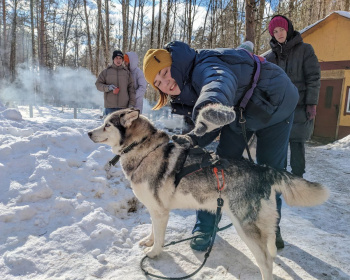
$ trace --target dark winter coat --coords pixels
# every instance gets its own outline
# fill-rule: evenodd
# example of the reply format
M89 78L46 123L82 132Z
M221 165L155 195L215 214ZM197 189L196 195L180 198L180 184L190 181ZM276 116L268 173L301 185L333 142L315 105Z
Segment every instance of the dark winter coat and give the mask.
M184 43L176 41L168 44L166 48L172 55L171 75L175 80L181 91L180 95L172 99L171 104L174 113L186 115L192 113L193 120L195 120L199 109L209 103L219 103L228 106L237 106L248 88L254 73L254 60L246 50L224 49L202 50L196 51ZM247 109L245 117L247 121L246 126L248 130L254 131L271 126L284 120L291 115L294 110L298 100L298 93L296 88L282 69L271 63L265 61L262 65L259 81L250 100L256 109ZM237 117L235 121L230 124L230 128L236 132L241 133L241 127Z
M317 105L319 96L320 84L320 68L318 60L311 45L304 43L299 32L295 31L292 24L289 19L284 17L288 22L287 42L281 44L273 37L270 42L272 52L266 55L267 60L281 67L287 74L293 83L298 88L299 96L299 100L295 112L293 125L290 137L290 141L303 142L309 139L313 131L314 121L307 118L306 109L306 105Z
M113 64L109 66L100 73L97 80L95 84L97 89L102 92L104 92L104 108L123 108L134 107L136 104L136 99L134 85L132 76L129 70L128 70L123 66L116 66L113 62ZM118 86L120 90L118 94L114 94L113 91L108 91L108 86L112 84Z

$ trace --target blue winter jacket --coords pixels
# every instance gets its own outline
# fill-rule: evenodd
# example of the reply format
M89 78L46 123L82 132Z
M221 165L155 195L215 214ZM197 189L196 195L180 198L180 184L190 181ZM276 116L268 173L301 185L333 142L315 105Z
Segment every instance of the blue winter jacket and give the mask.
M164 47L170 52L172 57L171 74L177 83L181 91L180 95L174 98L171 102L173 113L185 115L191 114L194 121L200 109L208 103L220 103L227 106L238 106L241 99L249 88L254 74L254 61L250 54L244 50L228 49L216 49L194 50L184 43L179 41L174 41ZM246 124L247 130L254 131L273 125L284 120L291 115L297 104L299 96L298 91L284 71L280 67L268 62L263 62L261 66L260 78L245 112ZM230 128L240 134L241 130L238 116L235 121L230 124Z

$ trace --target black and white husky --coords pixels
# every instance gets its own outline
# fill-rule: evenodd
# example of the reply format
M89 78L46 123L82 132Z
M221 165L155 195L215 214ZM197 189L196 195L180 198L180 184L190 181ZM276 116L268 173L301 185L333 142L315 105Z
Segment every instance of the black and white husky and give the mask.
M138 199L148 208L152 221L152 231L149 236L140 241L141 245L148 247L145 251L149 257L153 258L161 253L170 210L176 208L199 209L215 212L217 207L217 182L211 168L205 168L184 177L176 188L174 183L175 175L180 168L179 164L182 160L187 148L170 142L170 137L164 132L156 128L146 117L139 115L139 111L132 109L125 109L113 113L106 118L103 125L89 132L89 137L96 143L103 143L111 146L114 153L120 155L120 162L126 177L130 181L133 191ZM282 193L287 204L293 206L314 206L322 203L328 198L329 192L325 187L317 183L310 182L286 172L277 171L269 167L256 165L245 161L230 161L230 165L224 170L225 186L221 195L225 202L222 210L229 216L239 235L252 252L257 262L264 280L272 280L273 259L276 255L275 234L277 216L275 195L276 191Z

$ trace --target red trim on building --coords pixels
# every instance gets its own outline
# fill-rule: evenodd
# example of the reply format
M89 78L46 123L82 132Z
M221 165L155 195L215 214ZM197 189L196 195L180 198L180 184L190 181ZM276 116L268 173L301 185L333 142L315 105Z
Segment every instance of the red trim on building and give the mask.
M335 70L346 69L350 69L350 60L345 60L347 61L334 61L320 62L320 66L322 71L325 70Z

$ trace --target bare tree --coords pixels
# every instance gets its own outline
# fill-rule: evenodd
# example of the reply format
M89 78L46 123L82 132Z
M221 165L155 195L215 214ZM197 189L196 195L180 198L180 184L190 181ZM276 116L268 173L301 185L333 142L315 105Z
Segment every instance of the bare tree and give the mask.
M45 9L44 0L41 0L40 3L40 36L39 47L40 51L39 56L39 62L41 66L46 66L46 56L45 49L46 51L45 42L46 44L45 35Z
M246 42L247 40L252 42L255 43L255 39L254 41L255 35L255 5L256 5L254 0L246 0L246 16L245 20L246 28L246 34L245 38Z
M202 41L204 41L204 37L206 28L207 21L209 12L211 8L211 6L212 0L210 0L208 5L207 10L205 17L203 31L202 37Z
M87 11L87 4L86 0L84 0L84 7L85 21L87 36L88 42L89 63L91 72L94 73L94 69L93 64L94 66L92 52L91 39L89 23L89 19Z
M168 42L169 38L169 34L170 18L170 14L172 2L171 0L168 0L167 3L166 17L165 22L164 28L162 41L162 45L163 45Z
M138 36L138 32L140 17L141 8L141 4L140 2L142 1L139 1L138 11L137 13L136 24L135 33L134 44L133 49L134 53L136 51L136 47L138 39L137 36ZM131 49L131 46L130 47Z
M13 82L15 80L16 76L16 46L17 42L16 40L17 18L17 10L18 0L14 0L13 5L13 12L12 27L11 38L10 57L10 65L9 65L11 77L11 82Z
M130 36L129 45L128 49L131 50L132 43L132 39L134 30L135 18L136 12L137 0L135 0L134 3L134 7L133 11L132 22ZM136 40L136 37L135 38Z
M36 63L36 53L35 42L34 25L34 0L30 0L30 18L31 34L32 56L32 62L34 66Z
M67 53L68 43L70 39L70 31L75 18L77 17L76 11L78 0L69 0L68 3L67 9L65 14L65 18L63 24L63 50L61 62L61 65L64 66L66 65L66 57ZM41 0L42 2L45 0Z
M326 17L326 8L327 0L324 0L323 3L323 18Z
M110 27L109 10L109 0L105 0L105 16L106 34L106 51L107 55L109 54L110 50Z
M6 31L7 27L6 22L6 0L2 0L2 8L3 24L3 50L5 50L7 41Z
M288 14L290 18L293 18L293 14L294 8L295 0L289 0L288 9Z
M160 48L161 36L161 21L162 5L162 0L159 0L159 10L158 23L158 27L157 42L157 48Z
M105 67L108 65L108 52L109 52L107 48L105 33L104 28L102 14L102 10L101 12L99 15L100 15L98 19L100 21L99 25L99 29L98 32L100 32L101 44L102 49L103 53L103 63ZM102 5L101 6L100 8L102 9ZM102 4L102 3L100 1L100 4Z
M264 23L264 14L265 4L265 0L260 0L259 4L258 13L258 18L256 28L256 42L255 46L256 52L259 50L260 46L261 36L262 30L262 26ZM290 0L292 1L294 0Z
M100 47L100 32L96 32L96 36L95 51L95 76L98 76L99 72L99 65ZM100 0L97 0L98 13L97 17L98 19L102 17L101 12L101 4ZM97 22L97 30L100 30L101 26L100 28L101 21L99 19Z
M129 0L122 0L122 12L123 30L123 42L122 51L124 52L127 50L128 46L128 12Z
M140 19L141 17L140 28L140 46L142 49L143 37L143 27L144 23L143 25L144 19L144 4L145 4L144 0L140 0L140 5L139 9L141 9L141 14Z
M192 30L193 25L192 22L192 1L190 0L187 1L188 5L188 18L187 23L188 21L187 28L187 41L189 45L191 44Z
M155 0L153 0L152 3L152 16L151 31L150 46L151 49L153 47L154 37L154 29L155 21L154 16L155 18L154 14L155 6Z

